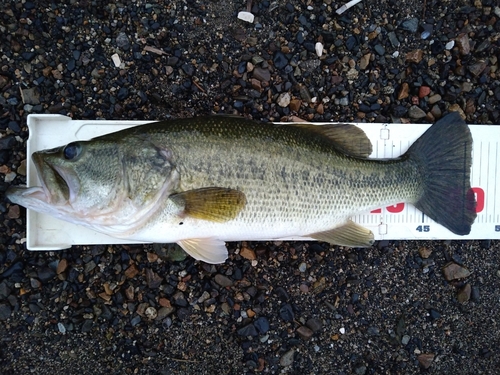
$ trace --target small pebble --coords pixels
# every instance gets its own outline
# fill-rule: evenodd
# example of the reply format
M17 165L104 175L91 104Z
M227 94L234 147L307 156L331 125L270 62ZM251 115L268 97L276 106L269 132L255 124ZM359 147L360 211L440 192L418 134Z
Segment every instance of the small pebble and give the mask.
M18 219L20 216L20 207L17 205L11 205L9 208L7 215L9 219ZM7 180L6 182L8 182Z
M285 321L290 322L294 320L294 313L291 305L290 304L286 304L281 307L279 312L281 319L283 319Z
M429 257L432 253L432 249L423 246L419 248L419 254L421 258L425 259L429 258Z
M307 327L305 326L299 326L296 331L299 336L300 337L304 340L310 340L313 334L313 331Z
M146 308L145 312L145 316L149 319L152 320L156 318L158 314L156 309L155 308L150 306L151 307Z
M217 274L214 279L217 284L224 288L227 287L229 287L233 285L233 281L227 277L223 275L219 274Z
M0 304L0 320L3 321L7 320L10 316L12 312L11 308L9 305L5 304L1 303L3 304Z
M470 300L471 296L471 285L467 283L458 293L457 296L458 302L463 304L467 303Z
M446 280L448 281L460 279L468 277L471 273L469 270L455 263L449 263L443 267L443 273Z
M455 43L455 41L453 40L448 42L447 42L445 46L445 49L450 50L454 47Z
M252 73L254 78L262 82L269 82L269 81L271 77L269 70L261 67L260 66L256 66L258 67L255 67Z
M253 324L259 334L264 334L268 332L270 327L268 319L265 317L259 317L259 318L255 320Z
M283 367L287 367L292 365L294 358L295 350L293 349L291 349L283 355L280 359L280 365Z
M277 104L281 107L288 107L290 103L291 99L290 94L287 92L279 95L277 102Z
M240 253L239 254L244 258L250 260L254 260L256 259L256 255L254 250L248 247L245 246L240 249Z
M4 179L5 182L8 183L13 182L17 175L15 172L11 171L11 172L6 173Z
M431 353L427 353L425 354L421 354L417 356L418 361L420 365L423 369L428 369L434 361L435 355Z
M418 119L425 118L426 116L426 114L422 109L415 105L414 105L409 108L408 113L409 116L414 119Z
M315 45L315 51L318 57L321 57L323 53L323 44L319 42L318 41Z
M306 326L310 329L315 333L319 331L323 328L323 324L322 323L319 319L315 318L311 318L306 322Z
M245 337L249 336L253 337L258 336L258 333L254 325L255 324L249 324L241 328L237 331L240 336L245 336Z
M249 23L253 23L255 18L253 14L249 12L245 11L240 11L237 16L237 18L241 20Z
M420 62L423 58L423 51L419 49L420 50L415 50L411 51L406 54L406 61L414 63L420 63Z

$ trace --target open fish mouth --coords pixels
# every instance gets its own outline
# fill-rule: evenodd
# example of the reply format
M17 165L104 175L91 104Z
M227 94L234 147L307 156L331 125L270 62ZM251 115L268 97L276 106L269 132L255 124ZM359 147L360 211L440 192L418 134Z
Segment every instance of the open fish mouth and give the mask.
M77 180L71 176L69 172L65 169L54 165L44 159L42 154L38 153L34 153L32 157L41 186L29 187L18 186L9 188L6 193L7 197L13 202L18 204L25 205L30 202L30 206L37 205L35 202L51 205L65 205L74 197L79 188L79 184Z
M40 182L40 186L29 187L23 186L12 186L7 190L6 195L11 202L36 210L42 207L67 205L74 197L79 188L79 182L66 169L53 165L44 159L43 155L34 152L32 158L36 168L38 177Z
M42 189L45 194L47 203L53 204L55 205L67 203L72 198L71 189L75 184L71 182L73 180L66 169L56 166L44 159L43 154L37 152L33 154L32 158L35 165Z

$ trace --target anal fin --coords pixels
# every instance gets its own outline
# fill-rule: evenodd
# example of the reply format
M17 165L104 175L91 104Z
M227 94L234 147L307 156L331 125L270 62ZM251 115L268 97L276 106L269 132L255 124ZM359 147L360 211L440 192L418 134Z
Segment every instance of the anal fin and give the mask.
M374 242L374 236L371 230L367 229L360 225L350 220L342 226L329 230L308 235L308 237L314 238L320 241L329 242L327 243L338 245L356 247L370 247Z
M201 260L207 263L212 264L219 264L224 263L228 256L228 252L224 241L219 240L211 238L201 238L197 239L188 239L176 242L178 245L191 256L196 259Z

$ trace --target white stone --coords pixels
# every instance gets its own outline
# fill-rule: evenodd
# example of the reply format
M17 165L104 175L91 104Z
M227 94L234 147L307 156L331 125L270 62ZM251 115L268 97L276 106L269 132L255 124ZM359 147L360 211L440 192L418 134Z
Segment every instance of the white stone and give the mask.
M121 60L118 54L117 55L116 53L111 56L113 62L115 66L115 67L119 68L121 64Z
M279 95L277 102L278 105L282 107L288 107L289 103L290 105L291 98L289 93L287 92Z
M242 20L246 22L253 23L254 19L254 15L252 13L245 11L240 11L238 14L238 19Z
M11 182L15 179L17 175L16 173L11 171L12 172L7 173L4 178L4 180L6 183L10 183Z
M319 42L318 41L315 45L315 50L318 57L321 57L323 52L323 44Z

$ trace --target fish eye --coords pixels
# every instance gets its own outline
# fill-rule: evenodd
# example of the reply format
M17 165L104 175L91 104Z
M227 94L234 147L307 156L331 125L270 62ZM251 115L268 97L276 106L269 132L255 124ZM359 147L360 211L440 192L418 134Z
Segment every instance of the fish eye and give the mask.
M73 160L75 159L81 154L82 148L79 142L72 142L65 146L63 150L63 154L65 159L68 160Z

